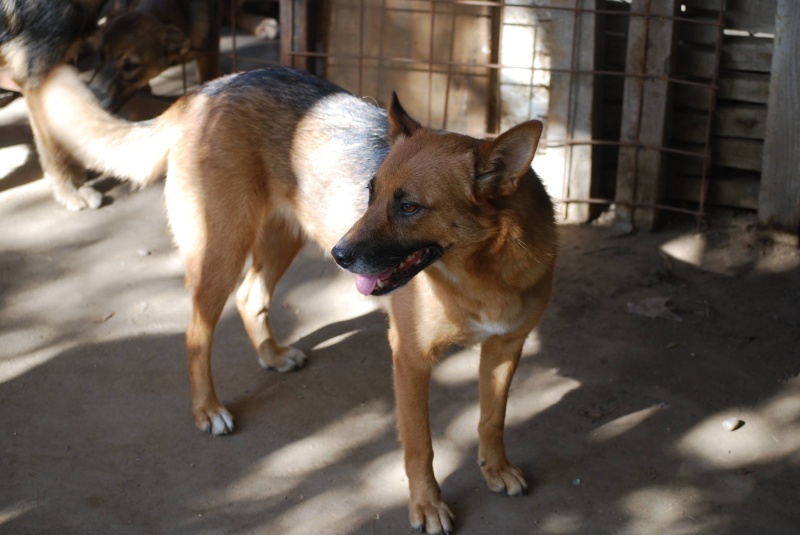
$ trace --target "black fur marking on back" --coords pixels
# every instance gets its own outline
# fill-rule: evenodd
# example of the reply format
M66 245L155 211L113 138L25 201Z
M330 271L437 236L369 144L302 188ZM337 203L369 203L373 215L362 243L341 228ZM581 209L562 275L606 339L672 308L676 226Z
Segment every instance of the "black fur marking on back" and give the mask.
M255 94L265 95L299 118L312 110L331 135L346 141L353 156L349 171L354 174L363 175L368 182L389 151L388 134L388 122L385 110L370 104L331 82L302 71L284 67L274 67L231 75L210 81L197 90L197 94L232 101L249 99ZM318 103L333 95L340 95L346 98L335 99L335 104L319 107Z
M328 81L304 72L284 67L275 67L250 71L223 77L209 82L199 89L199 93L212 97L224 96L234 98L237 94L245 95L254 88L267 92L273 99L286 103L288 107L297 110L305 110L323 97L337 93L349 93L342 88Z

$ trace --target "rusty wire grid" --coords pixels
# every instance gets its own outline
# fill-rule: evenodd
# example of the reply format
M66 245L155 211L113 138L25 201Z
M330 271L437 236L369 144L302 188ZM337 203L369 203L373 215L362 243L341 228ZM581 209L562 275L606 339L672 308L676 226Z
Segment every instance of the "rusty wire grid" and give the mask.
M595 16L642 18L645 24L645 34L649 33L651 21L659 18L682 24L703 25L715 28L717 33L713 53L713 69L708 80L695 80L671 75L665 76L646 73L644 64L637 66L628 65L624 70L600 69L581 69L578 65L578 51L580 44L577 31L573 34L569 68L539 66L532 60L530 68L531 86L537 70L569 76L567 113L566 138L543 140L543 148L562 145L566 148L568 157L575 147L585 145L603 147L634 148L637 160L640 151L649 148L668 155L681 155L702 161L699 199L696 207L685 208L664 203L648 203L600 197L576 197L568 195L555 200L566 205L575 203L628 205L632 208L650 208L689 214L701 219L705 214L711 159L712 128L718 87L718 73L724 24L725 0L719 0L716 20L652 13L649 0L643 13L601 7L585 8L581 0L575 0L574 5L553 5L546 1L526 2L478 0L434 0L404 3L406 10L429 15L428 58L394 55L381 47L377 50L368 48L365 42L367 10L387 11L387 0L355 0L360 23L359 34L351 37L358 42L356 52L333 52L320 48L318 43L311 43L304 29L308 27L307 19L311 14L309 2L300 0L282 0L281 5L281 24L282 34L281 63L308 68L314 59L326 62L346 60L355 62L358 76L353 92L364 95L364 75L366 62L428 72L428 114L430 118L435 90L433 79L434 72L451 77L454 69L485 69L493 86L489 90L486 135L497 135L500 129L500 111L504 106L502 93L499 89L501 70L514 67L501 62L500 47L505 29L503 12L508 8L570 13L573 18L573 28L577 28L579 15L586 14ZM575 85L577 77L586 75L607 78L613 77L636 80L641 89L647 81L659 80L668 84L691 86L709 91L709 106L706 114L704 144L696 150L647 144L639 140L640 118L635 141L607 139L573 139L571 126L575 121ZM436 25L439 6L470 6L485 8L489 13L485 16L492 26L492 49L486 62L460 61L449 58L435 58ZM449 107L444 105L442 122L446 125L449 120ZM562 179L565 184L569 170L565 165ZM633 183L637 184L638 164L634 169ZM533 56L537 54L537 40L534 40ZM449 95L450 83L446 87L445 103ZM641 46L646 49L648 40L646 35ZM638 113L647 113L640 104Z

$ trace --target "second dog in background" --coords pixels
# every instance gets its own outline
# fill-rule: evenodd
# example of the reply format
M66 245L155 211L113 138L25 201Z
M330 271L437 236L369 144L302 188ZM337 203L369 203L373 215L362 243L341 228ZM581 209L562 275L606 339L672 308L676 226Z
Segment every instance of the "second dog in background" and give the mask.
M220 75L218 51L219 33L218 23L219 5L213 0L139 0L130 11L111 14L101 30L97 44L100 62L90 86L104 107L111 110L117 109L137 91L148 86L149 81L168 68L185 61L196 60L199 80L207 81Z

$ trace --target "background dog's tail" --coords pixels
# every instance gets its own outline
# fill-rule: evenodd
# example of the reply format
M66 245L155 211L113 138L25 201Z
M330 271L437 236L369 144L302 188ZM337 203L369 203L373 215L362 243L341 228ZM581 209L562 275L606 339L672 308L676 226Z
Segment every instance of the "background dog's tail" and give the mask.
M171 108L157 118L149 121L131 122L115 117L102 108L73 67L64 65L56 68L49 74L41 88L41 103L47 118L47 127L62 146L80 163L90 169L143 185L148 184L164 175L170 146L179 132L176 122L170 120L170 114L178 113L178 109Z

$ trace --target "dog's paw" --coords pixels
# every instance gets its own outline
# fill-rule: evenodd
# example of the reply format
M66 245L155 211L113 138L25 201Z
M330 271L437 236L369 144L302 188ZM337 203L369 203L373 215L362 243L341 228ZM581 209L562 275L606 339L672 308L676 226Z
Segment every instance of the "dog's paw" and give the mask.
M71 184L60 181L52 180L54 196L57 202L66 208L71 211L79 211L89 209L96 209L102 204L103 196L100 192L88 186L83 186L77 189Z
M257 38L265 40L273 40L278 36L279 30L279 24L276 19L266 18L255 27L254 34Z
M232 416L227 410L220 406L214 409L200 410L195 410L195 418L197 427L202 431L210 433L215 436L219 436L231 433L234 429Z
M454 515L444 501L440 499L431 499L412 502L409 507L409 519L412 527L422 533L426 533L432 535L448 534L453 531L454 523Z
M507 462L501 465L491 466L487 464L480 466L489 489L496 493L512 496L522 495L527 492L528 486L521 470Z
M292 347L288 347L280 355L259 356L259 362L263 368L277 371L282 373L296 370L304 365L307 360L306 355L301 351Z
M77 190L84 203L86 209L97 209L102 205L103 199L103 194L89 186L82 186Z

